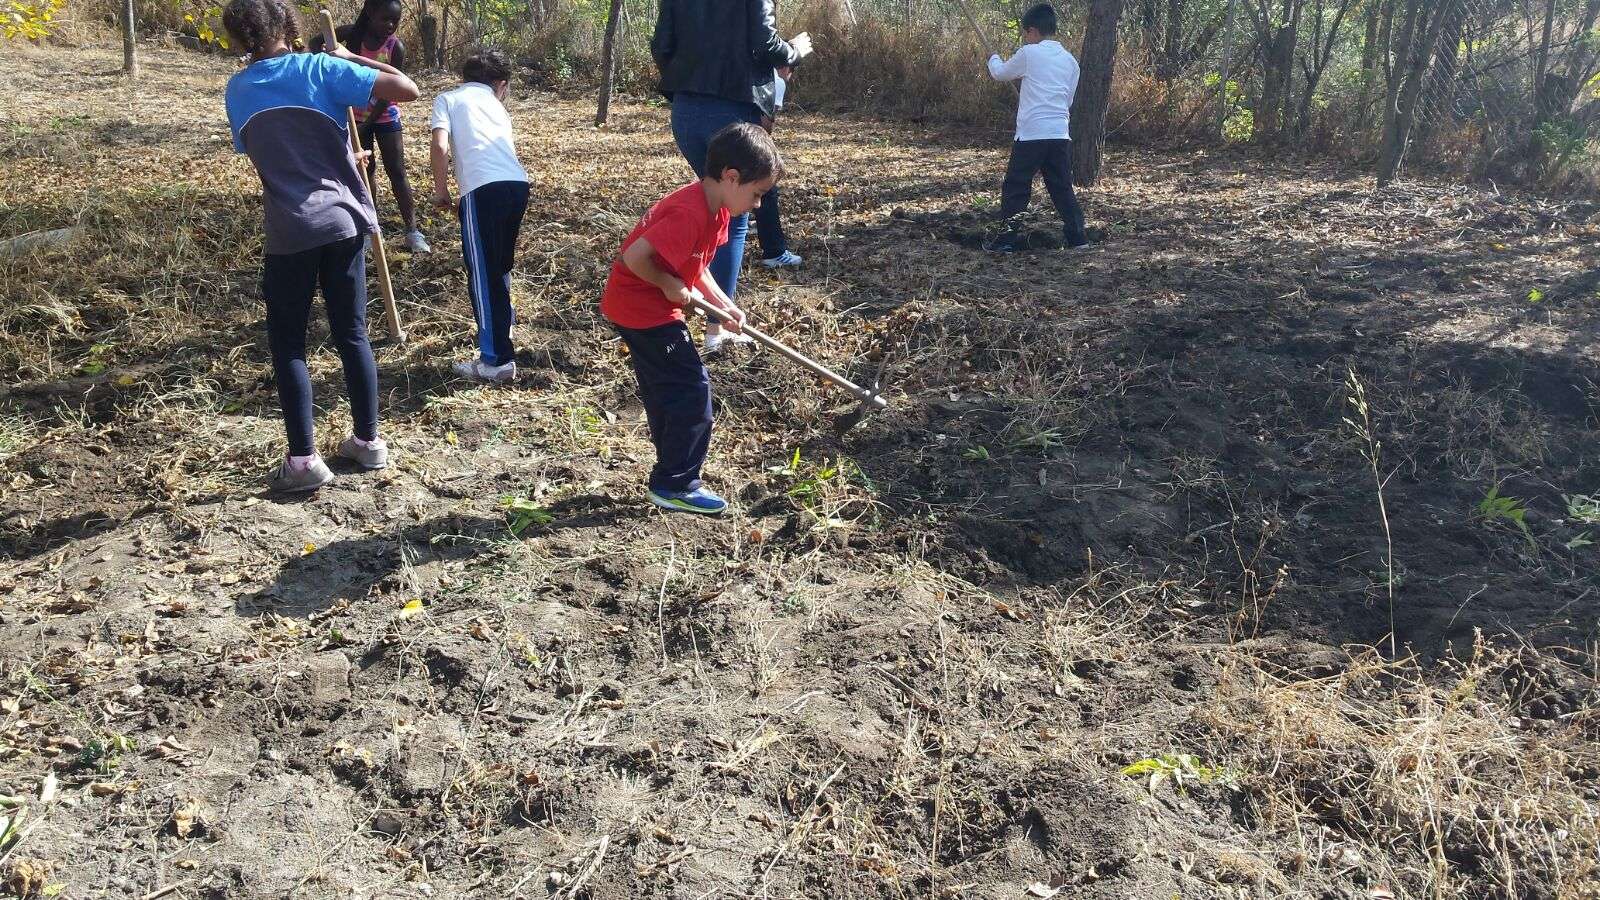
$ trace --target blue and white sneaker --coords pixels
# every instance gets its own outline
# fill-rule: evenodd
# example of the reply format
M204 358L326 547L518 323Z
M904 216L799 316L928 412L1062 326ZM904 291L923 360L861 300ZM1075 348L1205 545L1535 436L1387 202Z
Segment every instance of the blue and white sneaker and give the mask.
M803 262L803 256L788 250L778 256L762 259L761 265L770 269L801 266Z
M653 504L664 509L708 515L720 515L727 507L727 502L717 494L702 486L692 491L670 491L652 488L648 492L648 497Z

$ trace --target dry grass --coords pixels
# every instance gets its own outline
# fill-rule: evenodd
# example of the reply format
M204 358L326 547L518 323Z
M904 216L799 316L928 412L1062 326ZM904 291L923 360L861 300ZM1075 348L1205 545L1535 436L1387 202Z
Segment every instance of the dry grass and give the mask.
M1064 263L1048 253L1004 265L960 244L980 226L1004 150L859 119L797 115L786 146L791 232L809 257L799 276L751 272L744 294L773 330L855 374L888 356L894 410L843 442L826 436L824 416L842 400L764 355L717 364L718 437L710 475L739 509L721 523L648 514L636 500L650 452L624 358L596 319L605 261L635 215L683 176L658 108L631 104L598 133L585 125L589 104L517 97L514 112L536 199L514 281L527 381L508 391L470 388L448 378L445 362L472 345L450 221L428 221L440 252L395 261L410 343L379 347L394 471L338 485L302 505L260 497L259 478L282 448L254 288L259 247L253 174L227 151L216 61L152 49L141 90L95 73L114 67L115 49L24 51L0 84L15 105L0 140L0 235L80 224L73 247L0 263L0 356L11 393L0 407L0 794L23 798L28 836L1 853L11 894L144 895L181 882L209 896L1024 896L1033 884L1081 897L1594 897L1598 777L1594 659L1567 630L1521 645L1514 624L1566 617L1586 628L1588 562L1540 531L1547 559L1520 569L1518 603L1552 598L1457 659L1387 661L1329 644L1362 633L1360 584L1345 569L1374 566L1360 457L1332 409L1345 360L1305 362L1250 341L1288 315L1314 315L1329 244L1377 213L1317 179L1277 172L1278 183L1147 156L1123 160L1122 176L1090 197L1091 216L1125 246ZM1517 386L1400 377L1376 337L1368 378L1411 554L1419 492L1435 481L1541 466L1569 492L1592 489L1563 449L1588 428L1549 416ZM1399 207L1362 238L1455 251L1465 227L1428 212L1458 192L1446 186L1371 200ZM1398 595L1415 609L1462 602L1452 583L1422 567L1484 556L1482 527L1422 536L1451 544L1410 560L1422 573ZM1552 234L1475 275L1509 289L1586 262ZM319 347L310 364L330 442L345 421L336 358ZM511 535L502 498L520 497L550 513ZM1587 314L1571 305L1525 327L1580 334ZM1181 760L1155 785L1119 773L1140 760ZM816 78L893 79L912 72L814 70ZM1368 306L1356 324L1385 335L1388 309ZM936 103L936 84L916 82L905 103ZM1472 240L1515 240L1478 218ZM47 773L71 803L41 799ZM1359 595L1346 607L1318 604L1340 590Z

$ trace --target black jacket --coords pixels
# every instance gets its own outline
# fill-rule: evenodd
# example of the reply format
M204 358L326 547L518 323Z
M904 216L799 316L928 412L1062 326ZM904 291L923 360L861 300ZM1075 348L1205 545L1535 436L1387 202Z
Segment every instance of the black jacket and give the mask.
M756 105L764 116L772 116L775 86L775 67L795 64L799 59L794 49L777 35L772 0L661 0L656 28L651 41L651 52L661 74L660 91L669 98L676 92L699 93Z

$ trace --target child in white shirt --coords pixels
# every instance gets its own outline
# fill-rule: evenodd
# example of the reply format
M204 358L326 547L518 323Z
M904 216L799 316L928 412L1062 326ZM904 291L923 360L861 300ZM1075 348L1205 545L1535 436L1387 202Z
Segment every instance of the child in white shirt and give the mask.
M458 211L461 227L463 256L478 333L478 357L454 365L457 374L479 381L502 383L514 380L516 372L511 334L513 315L509 283L516 245L529 197L528 178L517 157L510 118L502 102L508 93L510 66L498 53L484 52L469 57L463 65L463 85L441 95L435 100L431 121L431 160L434 204L447 209L454 205L449 188L449 163L452 156L460 195Z
M1082 213L1072 187L1072 153L1069 128L1069 113L1080 76L1079 62L1054 38L1058 23L1054 7L1044 2L1030 8L1019 22L1024 43L1009 61L993 54L987 63L990 76L1003 82L1022 79L1014 142L1002 190L1001 218L1006 222L1002 235L988 246L998 252L1012 252L1020 248L1015 218L1029 206L1034 175L1042 172L1048 193L1064 223L1065 241L1070 250L1088 246Z

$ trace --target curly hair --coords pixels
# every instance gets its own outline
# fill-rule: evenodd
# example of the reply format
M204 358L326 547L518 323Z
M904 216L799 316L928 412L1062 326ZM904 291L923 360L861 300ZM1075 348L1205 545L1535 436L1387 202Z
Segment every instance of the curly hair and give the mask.
M231 0L223 12L222 22L230 37L258 60L280 40L292 47L300 38L300 29L297 15L288 0Z

